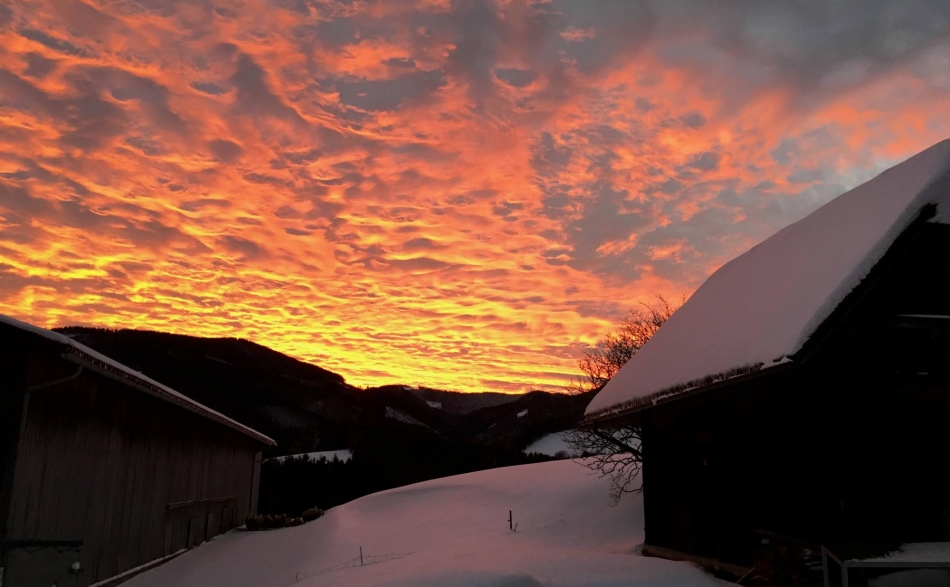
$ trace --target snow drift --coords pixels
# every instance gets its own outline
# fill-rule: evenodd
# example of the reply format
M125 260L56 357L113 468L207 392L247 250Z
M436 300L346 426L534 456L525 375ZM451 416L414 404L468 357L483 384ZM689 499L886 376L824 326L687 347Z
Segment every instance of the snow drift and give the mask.
M234 530L128 582L128 587L279 587L299 584L314 587L335 585L417 587L583 587L715 587L717 582L691 565L635 555L633 550L643 539L642 501L639 495L627 495L616 508L609 505L608 480L591 476L588 470L569 460L484 471L436 480L374 494L330 510L323 518L299 527L253 533ZM509 531L508 511L512 509L517 532Z

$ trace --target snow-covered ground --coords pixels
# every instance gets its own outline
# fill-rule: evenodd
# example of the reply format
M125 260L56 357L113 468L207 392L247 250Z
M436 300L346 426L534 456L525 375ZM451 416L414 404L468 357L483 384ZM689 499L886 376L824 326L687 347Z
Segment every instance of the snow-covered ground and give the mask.
M555 456L560 452L565 452L572 457L574 453L564 440L562 431L544 436L527 447L524 452L527 453L538 453L550 456Z
M631 587L717 587L716 581L691 565L635 555L633 550L643 539L642 501L638 495L626 495L616 507L610 507L608 481L591 475L587 469L571 461L552 462L491 470L430 481L371 495L330 510L323 518L299 527L252 533L234 530L126 583L130 587L279 587L299 584L311 587L335 585L409 587ZM508 529L508 511L512 509L517 532ZM358 559L362 545L364 564Z
M282 462L290 458L306 457L315 460L319 460L324 458L329 461L333 461L335 459L345 462L349 460L352 456L351 450L343 449L344 450L322 451L296 454L270 458L264 461L273 461Z

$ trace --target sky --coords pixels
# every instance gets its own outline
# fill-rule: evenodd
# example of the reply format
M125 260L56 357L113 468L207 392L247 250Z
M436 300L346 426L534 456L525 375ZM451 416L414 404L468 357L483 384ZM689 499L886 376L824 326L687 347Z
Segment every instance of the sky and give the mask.
M401 383L470 391L560 390L576 375L579 354L631 308L658 295L687 296L723 263L839 194L950 135L950 4L944 0L710 0L368 1L258 0L6 0L0 3L0 312L41 326L88 325L246 338L338 372L357 385Z

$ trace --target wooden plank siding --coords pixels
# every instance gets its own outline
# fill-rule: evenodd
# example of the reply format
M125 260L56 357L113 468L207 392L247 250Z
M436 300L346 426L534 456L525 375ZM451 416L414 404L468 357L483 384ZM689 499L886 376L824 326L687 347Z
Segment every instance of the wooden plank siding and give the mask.
M733 380L643 408L637 415L642 426L645 541L648 546L750 565L763 531L813 544L859 541L887 544L942 541L950 538L950 469L944 464L950 451L950 294L950 227L924 224L904 236L822 327L807 350L786 369Z
M19 444L10 495L6 541L81 541L79 587L107 579L127 570L194 545L240 524L251 510L255 465L261 444L236 431L87 369L75 380L31 393L25 430ZM26 357L27 383L47 381L56 376L46 354L30 352ZM16 585L16 569L10 568L6 585ZM60 369L76 369L72 366L57 360Z

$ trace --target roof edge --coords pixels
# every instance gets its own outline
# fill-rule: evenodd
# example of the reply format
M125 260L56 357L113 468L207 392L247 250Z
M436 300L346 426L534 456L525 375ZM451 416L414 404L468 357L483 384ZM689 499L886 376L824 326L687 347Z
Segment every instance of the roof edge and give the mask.
M788 355L790 359L803 364L808 363L818 352L838 328L849 319L853 311L860 303L907 251L919 236L921 230L932 223L937 214L938 206L933 203L926 203L917 210L916 215L889 243L887 247L877 260L857 283L807 335L803 335L794 351ZM946 176L950 180L950 171Z
M102 354L62 334L7 316L0 314L0 326L4 325L63 346L62 358L70 362L83 365L93 371L208 419L216 422L243 434L267 446L277 446L277 442L267 436L224 415Z
M887 234L881 237L864 256L863 260L877 258L870 267L862 269L863 262L847 275L842 281L855 284L848 292L835 292L825 300L802 330L789 356L795 357L810 352L806 349L813 344L812 338L816 337L839 312L840 308L846 304L879 269L880 265L888 260L895 246L906 246L901 242L908 239L908 234L921 225L933 222L938 218L939 207L937 203L929 200L950 189L950 167L934 176L918 193L916 202L906 208L901 218L894 222Z
M108 362L102 360L95 355L70 345L67 352L61 356L71 362L84 365L91 370L116 381L133 387L141 391L223 425L252 438L268 446L277 446L277 442L265 435L199 403L175 393L171 393L163 386L157 385L147 378L137 376L129 371L117 368Z
M784 358L780 361L766 368L763 363L756 363L731 369L723 373L707 376L663 389L643 397L637 398L596 411L585 415L581 423L583 425L599 422L636 413L648 408L678 400L696 394L712 390L730 384L734 384L784 371L799 365L788 358Z

